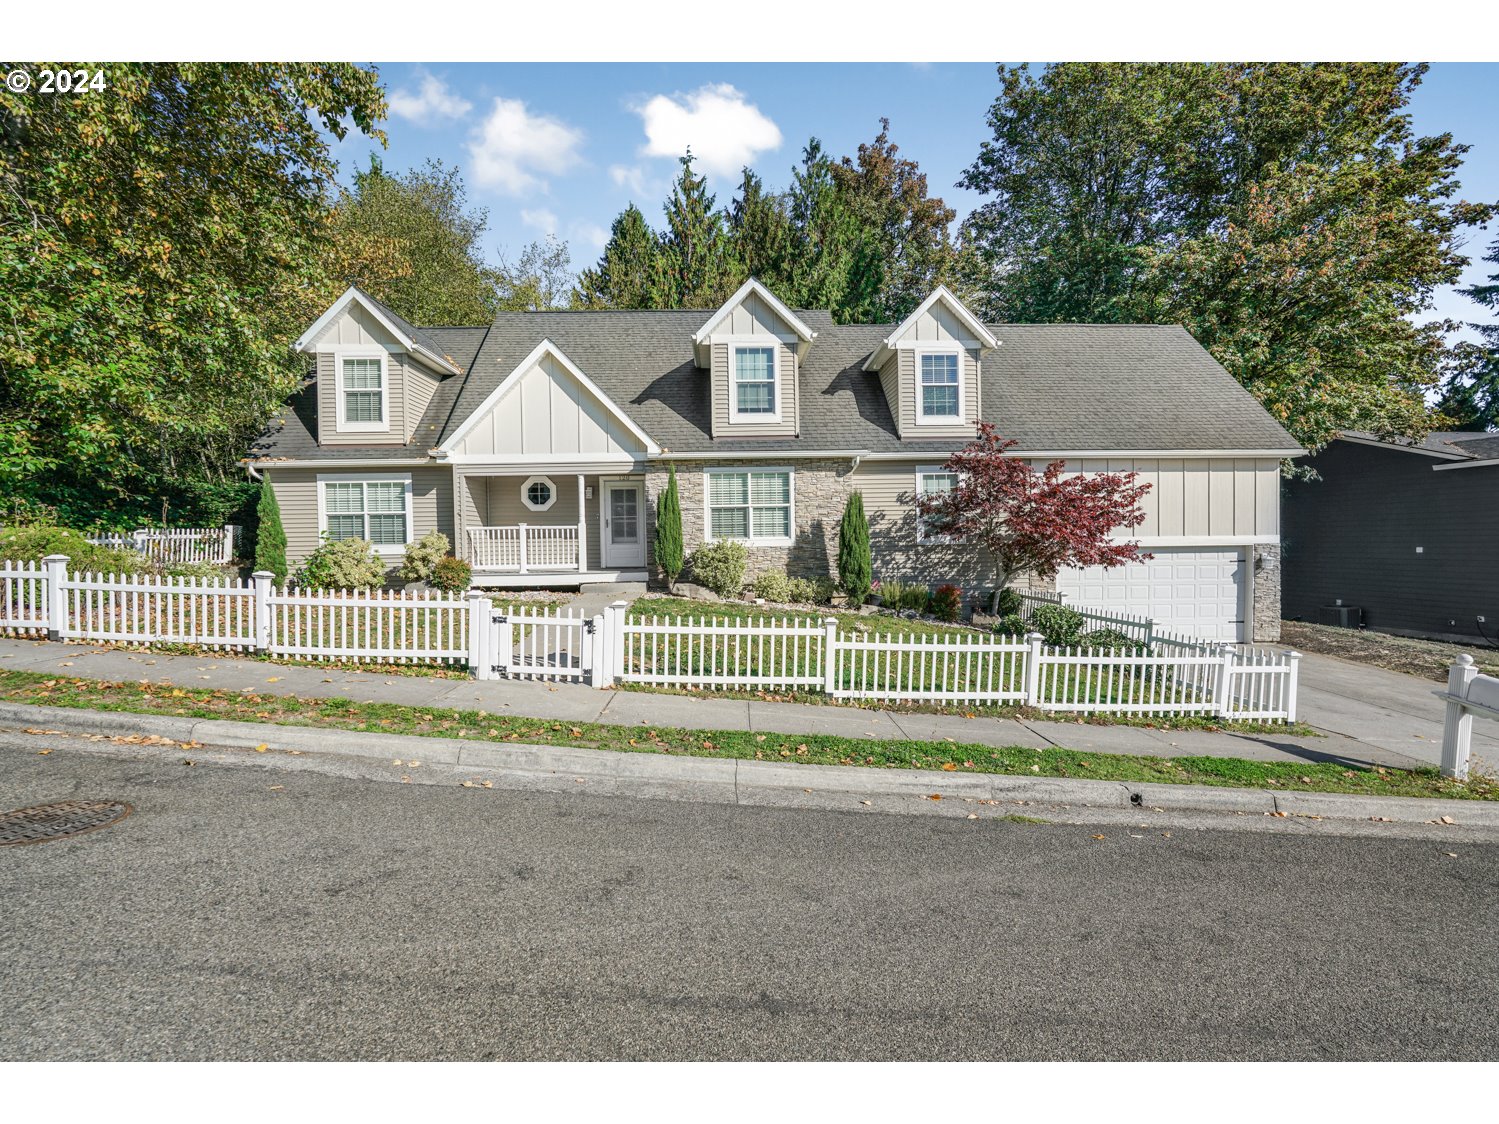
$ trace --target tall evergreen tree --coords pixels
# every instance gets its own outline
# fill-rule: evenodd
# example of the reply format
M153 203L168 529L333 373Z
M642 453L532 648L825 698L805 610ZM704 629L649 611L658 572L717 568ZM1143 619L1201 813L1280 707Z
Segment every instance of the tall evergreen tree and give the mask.
M610 237L596 266L581 273L574 291L574 303L579 307L597 309L645 309L671 306L657 288L663 270L658 240L639 208L632 202L613 222Z
M656 561L666 578L669 589L674 590L676 581L684 566L685 560L682 519L675 466L671 465L667 487L658 500L657 519L654 542L654 550Z
M680 160L681 171L664 206L666 225L660 244L660 259L668 308L713 308L722 303L742 283L723 213L715 209L715 197L707 191L706 178L693 173L693 160L690 151Z
M1451 372L1444 381L1444 391L1437 408L1460 429L1499 429L1499 319L1470 325L1481 336L1482 344L1462 346L1455 354ZM1499 272L1490 275L1488 281L1468 287L1462 291L1493 314L1499 317ZM1484 260L1499 266L1499 238L1491 244Z
M1428 423L1424 395L1435 383L1444 353L1443 324L1418 324L1435 287L1455 280L1466 260L1458 251L1460 227L1489 218L1495 206L1452 201L1464 147L1447 136L1417 137L1405 109L1426 68L1399 64L1062 64L1033 76L1027 68L999 67L1001 90L988 116L992 132L961 184L991 196L964 224L975 272L968 280L995 317L1021 320L1182 323L1308 448L1316 449L1342 427L1416 435Z
M861 492L855 490L848 499L840 526L838 561L839 579L851 605L857 607L868 597L872 584L872 558L868 524Z
M766 190L760 177L747 167L743 171L740 187L731 205L728 220L729 234L734 246L736 259L746 277L755 277L785 299L796 299L793 291L795 231L785 196Z

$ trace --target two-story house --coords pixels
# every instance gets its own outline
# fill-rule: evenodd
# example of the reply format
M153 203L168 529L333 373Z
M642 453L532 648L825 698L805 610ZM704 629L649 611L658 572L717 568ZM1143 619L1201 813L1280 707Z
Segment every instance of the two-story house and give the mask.
M915 496L951 486L942 464L986 419L1018 443L1012 453L1039 463L1063 458L1075 472L1136 470L1149 485L1145 524L1131 533L1154 557L1128 567L1063 571L1055 585L1077 601L1153 617L1166 627L1220 640L1274 639L1279 627L1280 461L1302 453L1287 432L1180 327L984 324L943 287L898 325L838 325L826 311L792 309L751 279L718 310L503 312L483 327L414 327L356 288L345 293L295 344L314 359L312 377L257 445L248 463L276 489L293 561L307 555L324 536L368 538L395 566L406 545L437 527L473 567L475 584L498 587L560 587L647 579L656 502L672 465L677 469L687 547L725 538L746 543L752 575L773 567L806 577L832 573L843 504L858 489L869 513L876 577L983 589L994 577L977 547L928 534L916 516Z

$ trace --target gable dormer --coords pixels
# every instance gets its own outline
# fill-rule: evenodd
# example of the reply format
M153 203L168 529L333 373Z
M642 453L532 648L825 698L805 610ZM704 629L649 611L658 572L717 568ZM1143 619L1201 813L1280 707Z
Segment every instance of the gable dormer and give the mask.
M939 286L911 315L891 332L868 358L862 369L878 374L900 438L904 439L970 438L980 417L982 355L1000 345L990 331L944 286Z
M316 356L319 445L405 444L409 441L439 381L447 375L460 373L456 365L410 324L355 287L351 287L294 343L294 350Z
M752 277L694 334L694 349L697 366L709 372L713 438L747 436L794 436L800 432L799 403L800 364L816 334L768 289Z

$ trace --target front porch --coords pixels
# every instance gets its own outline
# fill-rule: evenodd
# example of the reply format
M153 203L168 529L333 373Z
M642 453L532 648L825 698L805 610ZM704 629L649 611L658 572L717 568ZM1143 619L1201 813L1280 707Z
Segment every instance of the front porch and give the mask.
M471 565L474 586L493 588L539 588L647 580L643 476L618 476L549 470L503 473L466 471L455 477L458 554Z

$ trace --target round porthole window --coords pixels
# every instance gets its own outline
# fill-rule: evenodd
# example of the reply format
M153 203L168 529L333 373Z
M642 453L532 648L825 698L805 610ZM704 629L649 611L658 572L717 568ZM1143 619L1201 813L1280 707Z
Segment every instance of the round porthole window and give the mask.
M535 476L526 480L522 487L522 498L527 507L536 511L547 511L555 503L556 494L554 484L549 478L542 476Z

